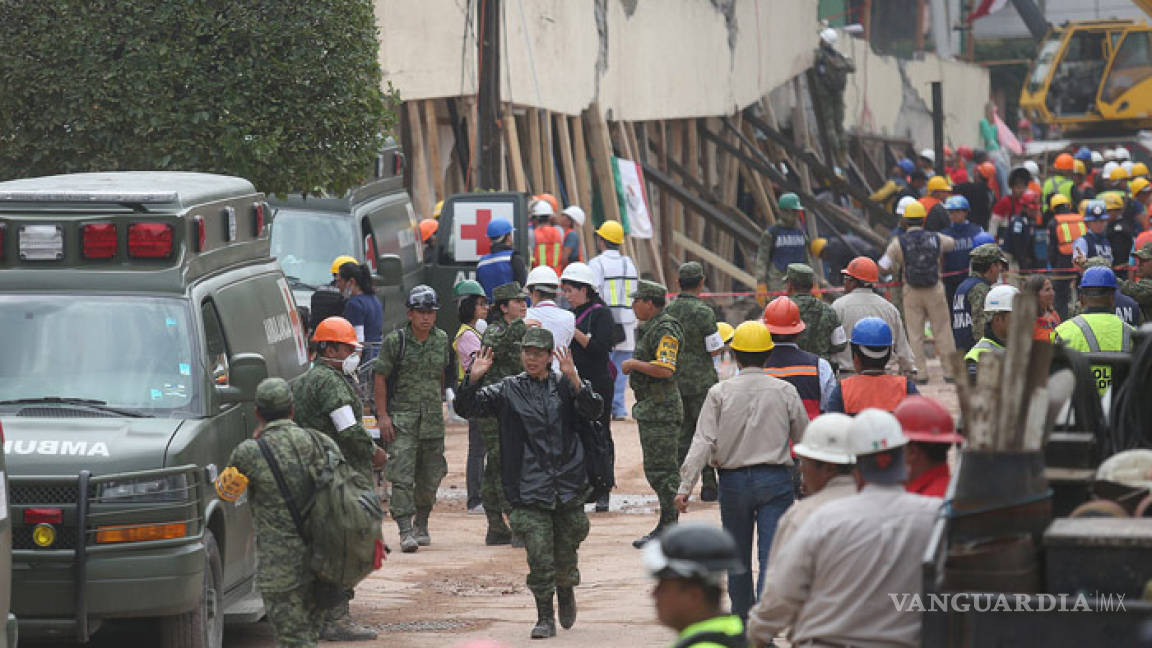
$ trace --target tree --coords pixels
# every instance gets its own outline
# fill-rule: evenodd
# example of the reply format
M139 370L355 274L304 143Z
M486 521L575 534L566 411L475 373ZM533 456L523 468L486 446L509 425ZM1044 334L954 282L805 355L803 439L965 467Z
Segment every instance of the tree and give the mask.
M147 169L204 171L248 177L262 192L277 193L325 189L338 194L363 180L395 118L396 92L381 87L377 34L371 0L306 0L299 2L268 0L175 0L157 3L137 0L0 0L0 179L74 172Z

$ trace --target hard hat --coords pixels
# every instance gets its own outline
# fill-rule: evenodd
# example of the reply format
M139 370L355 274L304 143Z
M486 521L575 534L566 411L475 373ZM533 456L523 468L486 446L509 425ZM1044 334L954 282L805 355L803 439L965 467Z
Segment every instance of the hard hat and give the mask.
M510 220L496 218L490 221L486 228L486 234L489 239L498 239L512 232L514 228Z
M1066 195L1059 193L1055 193L1051 198L1049 207L1054 210L1057 206L1062 205L1070 205L1071 203L1070 199Z
M1090 160L1093 165L1097 165L1101 164L1105 161L1103 156L1100 152L1093 150L1091 153L1091 160Z
M560 281L555 271L552 267L545 265L540 265L532 269L528 274L525 285L530 291L533 286L548 286L555 287L559 285Z
M851 417L841 413L835 412L821 415L810 421L805 430L801 442L793 446L793 452L798 456L834 464L852 464L856 462L851 450L848 429L852 421Z
M1116 288L1117 284L1116 276L1111 268L1107 267L1092 267L1085 270L1080 282L1080 287L1084 288L1089 287Z
M973 239L972 245L973 249L987 243L996 243L996 239L990 234L984 231L980 231Z
M923 148L919 153L919 157L927 159L933 163L935 163L935 159L936 155L934 149L930 148Z
M1115 181L1129 179L1129 172L1121 165L1117 165L1107 172L1108 179Z
M867 408L857 414L849 426L849 435L851 442L851 449L859 462L860 457L896 449L907 444L908 439L904 434L900 423L892 413L874 408Z
M531 214L533 218L546 217L550 217L554 215L555 211L550 203L542 199L539 199L532 203L531 210Z
M620 223L614 220L605 220L596 231L596 234L606 241L619 245L623 243L624 235L623 229Z
M725 344L729 344L733 338L735 329L731 325L723 321L717 322L717 332Z
M854 344L872 347L887 347L893 345L893 335L890 326L882 319L878 317L864 317L856 322L852 329L850 341Z
M458 298L469 296L486 296L485 292L480 283L474 280L463 280L455 284L453 291L453 297Z
M1122 162L1121 161L1120 166L1128 175L1130 177L1132 176L1133 164L1131 161L1126 160Z
M963 443L964 437L955 432L953 418L947 409L938 401L932 398L920 395L909 395L898 404L893 413L901 425L905 437L910 441L933 443Z
M800 202L799 197L794 193L789 192L781 195L778 200L778 207L782 209L802 211L804 209Z
M1085 162L1078 159L1074 160L1073 171L1074 174L1079 174L1083 175L1087 173L1087 168Z
M1073 170L1074 164L1074 160L1073 156L1067 153L1060 153L1055 159L1053 163L1053 168L1060 171L1069 171ZM1030 160L1023 163L1034 176L1038 176L1039 170L1035 162Z
M926 218L926 210L923 204L918 201L916 201L908 204L905 208L903 215L904 219L917 220L921 220Z
M1101 463L1096 472L1095 479L1113 482L1140 488L1147 488L1152 489L1152 449L1131 449L1116 453Z
M1037 206L1039 203L1039 195L1035 192L1031 190L1026 190L1021 194L1020 201L1022 205L1029 206Z
M1012 312L1013 308L1013 298L1021 292L1016 287L1008 284L997 284L991 288L985 297L984 304L984 313L1001 312Z
M1130 160L1131 158L1130 154L1127 148L1123 146L1118 146L1113 151L1114 155L1117 160L1122 161Z
M1034 179L1039 176L1039 168L1036 162L1031 160L1027 160L1022 163L1022 167L1030 173ZM1071 160L1070 155L1067 159ZM1069 164L1069 170L1072 166ZM1067 155L1066 153L1061 155Z
M1136 176L1145 177L1149 176L1149 167L1143 162L1135 162L1129 171L1131 176L1136 177Z
M916 170L916 165L911 159L907 158L902 158L898 160L897 164L905 174L910 174Z
M543 201L550 205L552 209L552 213L554 214L560 211L559 203L553 195L548 193L542 193L532 197L534 200Z
M586 263L580 262L574 262L566 265L560 278L564 282L578 283L590 286L594 286L598 283L594 272Z
M781 296L774 299L765 307L762 318L764 323L772 334L785 335L797 334L805 330L806 326L800 315L798 306L788 296Z
M953 153L953 151L950 147L946 146L945 146L943 150L946 158L952 157Z
M732 341L730 345L733 350L743 352L762 352L771 350L774 346L770 331L763 321L756 320L751 320L740 323L734 330Z
M1104 219L1106 216L1106 208L1105 203L1102 199L1083 200L1084 212L1084 222L1091 222Z
M820 31L820 37L823 42L831 46L837 44L838 36L836 30L830 27L826 27Z
M1092 151L1087 147L1081 146L1077 151L1074 156L1075 160L1081 160L1089 163L1092 159Z
M1103 157L1105 161L1115 161L1116 159L1115 150L1110 148L1105 148L1103 151Z
M903 196L898 202L895 209L895 213L900 216L903 216L908 205L914 203L918 203L917 199L911 196Z
M927 185L927 189L929 192L942 191L951 191L952 189L951 185L945 177L937 175L928 179Z
M736 543L727 531L714 525L696 522L684 522L667 529L660 537L649 542L644 547L643 562L650 575L658 579L676 579L700 581L711 586L719 586L729 573L741 574L745 569L740 559Z
M340 267L346 263L358 263L357 259L348 255L340 255L332 263L330 273L334 275L338 274Z
M994 178L996 175L996 168L994 163L990 161L986 161L977 165L977 170L986 180Z
M421 242L426 243L435 235L438 230L438 221L434 219L430 218L421 220L419 223L420 238Z
M844 275L852 277L860 281L867 283L876 283L879 279L879 272L877 264L871 258L863 256L858 256L851 260L845 269L840 272Z
M1124 198L1120 193L1112 191L1104 192L1101 196L1105 206L1105 210L1109 211L1114 210L1120 210L1124 208Z
M827 245L827 239L823 237L817 237L809 244L809 250L812 256L819 258Z
M969 211L970 207L968 199L961 195L952 195L944 201L944 208L949 211Z
M967 160L971 160L973 157L973 151L971 147L967 146L959 146L956 150L958 156L963 159Z
M437 219L441 216L444 203L445 201L441 200L436 203L433 212L432 217Z
M970 182L970 177L967 171L962 168L955 168L950 174L950 178L953 185L966 183Z
M1130 183L1130 190L1133 195L1136 195L1149 189L1152 185L1149 180L1143 177L1138 177Z
M580 207L576 205L570 205L563 210L562 214L571 218L577 227L581 227L585 224L586 216L584 210Z
M420 284L413 287L409 293L406 302L406 307L411 310L439 310L438 296L434 289L424 284Z
M312 342L331 342L348 344L360 349L361 345L357 338L355 330L348 320L339 316L331 316L320 322L313 333Z

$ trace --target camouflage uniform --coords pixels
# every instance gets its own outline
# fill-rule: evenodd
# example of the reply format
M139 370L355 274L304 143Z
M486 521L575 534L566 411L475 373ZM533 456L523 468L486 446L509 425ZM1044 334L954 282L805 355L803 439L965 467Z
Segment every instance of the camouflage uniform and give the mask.
M306 374L294 383L292 390L295 403L294 421L300 426L317 430L333 438L350 465L363 474L373 483L371 461L376 448L372 439L362 425L362 404L353 387L340 371L322 362L316 362ZM356 423L341 431L337 431L330 414L346 406L350 407Z
M981 281L972 286L967 293L967 298L972 318L972 335L974 340L978 340L984 337L984 329L985 323L983 310L986 296L991 288L991 285L985 281ZM969 276L978 277L982 276L973 271Z
M537 505L513 507L509 517L513 531L524 540L530 570L526 583L538 601L551 601L557 588L572 588L580 584L577 550L582 541L587 537L590 527L588 518L584 510L584 499L577 497L566 503L557 502L552 509Z
M1137 281L1122 279L1117 282L1122 293L1132 298L1140 305L1143 323L1152 322L1152 278L1141 278ZM1152 259L1152 244L1146 244L1132 253L1139 260Z
M675 376L665 379L653 378L634 370L630 375L630 385L637 399L633 409L633 417L637 421L643 453L643 465L646 478L658 497L660 505L660 525L665 526L678 521L678 511L673 501L679 486L677 458L680 432L683 420L683 407ZM637 326L634 359L643 362L650 362L676 370L679 349L683 346L684 334L680 324L666 312L662 311L653 318ZM666 288L654 282L641 280L632 298L646 298L666 294Z
M788 296L797 306L805 328L796 339L797 346L832 363L832 355L844 350L847 344L847 339L838 315L826 302L808 292L804 292L805 288L810 290L815 278L815 272L806 264L795 263L787 265L786 278L800 292Z

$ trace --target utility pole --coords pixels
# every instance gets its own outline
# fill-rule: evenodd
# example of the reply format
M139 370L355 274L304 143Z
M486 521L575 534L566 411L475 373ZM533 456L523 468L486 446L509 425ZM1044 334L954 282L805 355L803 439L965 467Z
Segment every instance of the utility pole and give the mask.
M479 31L478 54L479 71L478 124L479 182L476 187L491 190L501 190L502 141L500 120L501 110L500 87L500 25L501 7L500 0L481 0L477 5Z

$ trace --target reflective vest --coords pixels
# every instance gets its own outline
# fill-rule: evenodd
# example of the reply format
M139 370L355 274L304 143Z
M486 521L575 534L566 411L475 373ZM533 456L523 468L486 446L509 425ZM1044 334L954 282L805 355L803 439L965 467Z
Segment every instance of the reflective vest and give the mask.
M990 351L1002 352L1005 348L989 338L982 338L965 354L964 359L967 362L978 363L983 354Z
M901 375L883 374L861 374L845 378L840 382L845 414L853 415L867 408L876 408L891 412L895 410L896 406L907 396L907 378Z
M767 374L792 384L798 392L807 412L809 419L813 419L820 414L821 391L819 377L818 356L792 346L776 345L770 354L764 368Z
M454 353L458 353L458 341L466 332L470 331L479 338L481 337L480 333L473 327L467 324L461 324L456 334L453 339L452 346ZM465 368L463 363L457 357L456 369L457 367L457 383L461 383L465 375Z
M1083 237L1086 243L1086 250L1085 257L1090 258L1098 256L1104 257L1108 262L1110 266L1113 261L1113 253L1111 245L1106 234L1099 234L1089 231Z
M954 293L951 306L951 317L952 329L955 345L958 351L965 352L972 348L975 343L973 332L973 319L968 296L972 288L982 282L988 284L982 277L970 276L963 280Z
M1063 194L1071 200L1072 196L1072 188L1075 182L1060 175L1056 175L1049 178L1044 182L1042 194L1043 205L1047 207L1050 203L1051 198L1055 193Z
M980 226L970 222L966 221L958 224L952 224L941 232L953 238L955 245L953 251L947 252L943 255L943 272L953 272L966 271L971 263L969 253L973 246L973 241L976 236L984 231Z
M476 275L477 280L484 289L488 299L492 301L492 292L495 287L512 282L515 278L511 262L511 258L514 253L512 249L492 252L481 257L477 264Z
M1088 232L1083 220L1083 216L1076 212L1072 213L1060 214L1055 215L1055 227L1058 246L1061 255L1071 256L1073 252L1073 243L1077 239L1085 236Z
M807 245L804 232L798 228L790 228L774 225L768 229L772 235L772 252L771 259L774 266L781 272L785 272L789 263L807 263Z
M1085 313L1064 322L1056 328L1052 338L1072 349L1084 352L1129 352L1131 348L1131 335L1133 328L1124 323L1119 317L1111 313ZM1092 365L1093 378L1101 397L1106 393L1112 382L1112 371L1110 365Z
M631 294L636 287L638 279L635 269L628 258L621 255L619 261L619 270L611 274L608 273L613 269L605 268L603 279L601 296L610 308L630 309L632 304ZM604 258L602 266L608 265L608 260Z
M1140 317L1141 313L1139 304L1132 298L1122 293L1117 289L1114 296L1114 305L1116 315L1127 324L1135 328L1140 325Z
M534 229L533 267L544 265L552 267L559 275L562 271L565 263L562 257L563 247L563 234L558 227L550 225L540 225Z

